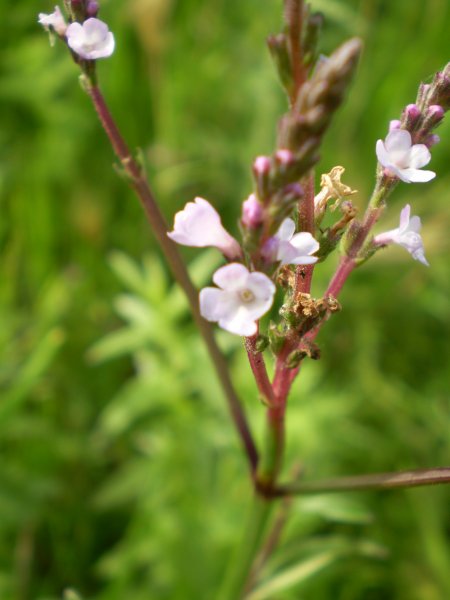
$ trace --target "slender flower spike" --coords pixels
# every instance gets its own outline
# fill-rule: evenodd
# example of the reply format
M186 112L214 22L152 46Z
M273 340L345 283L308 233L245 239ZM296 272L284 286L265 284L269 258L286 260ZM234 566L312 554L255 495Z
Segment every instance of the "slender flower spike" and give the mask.
M232 263L218 269L213 276L213 281L218 287L208 287L200 290L200 311L202 316L209 321L218 322L220 327L234 334L242 336L251 336L257 333L257 325L256 321L270 309L276 289L274 284L265 274L258 272L249 272L244 265L237 263Z
M375 236L373 240L376 245L386 245L395 243L405 248L411 254L414 259L420 261L423 265L430 266L425 257L424 252L423 242L419 232L422 226L420 218L417 216L410 217L410 205L406 205L402 210L400 214L400 220L399 227L397 228Z
M425 144L412 144L411 134L408 131L400 129L393 129L387 136L385 141L378 140L376 146L376 152L378 160L391 177L397 177L406 183L417 182L427 182L434 178L436 174L433 171L421 170L431 159L431 154Z
M298 265L305 265L317 263L318 257L310 256L319 249L320 245L309 232L303 232L295 234L295 223L291 218L285 218L275 236L267 240L262 252L266 259L274 262L281 261L281 265L291 264Z
M187 203L184 209L175 215L174 228L168 235L172 240L182 245L197 247L216 247L229 259L235 259L241 256L241 250L238 242L227 232L223 226L219 215L209 202L202 198L197 197L194 202Z
M66 31L67 42L70 48L83 59L88 60L94 60L111 56L115 47L115 42L113 34L109 31L108 26L102 21L96 18L89 18L82 24L74 22L69 25Z
M48 32L51 28L60 36L64 36L67 28L67 24L63 16L59 7L55 6L54 12L50 14L39 13L39 17L38 21Z

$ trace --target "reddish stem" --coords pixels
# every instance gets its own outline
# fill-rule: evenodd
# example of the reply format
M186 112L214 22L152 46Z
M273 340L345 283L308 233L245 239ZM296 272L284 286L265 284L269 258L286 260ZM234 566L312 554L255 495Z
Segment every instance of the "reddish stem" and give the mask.
M218 347L210 324L202 318L199 310L198 295L176 246L167 236L168 227L140 167L131 154L107 106L100 90L96 85L87 84L87 92L91 98L99 118L115 152L130 180L130 185L135 191L145 211L150 224L175 278L181 286L187 297L196 323L205 342L227 400L230 413L245 450L252 474L256 471L258 460L258 453L244 411L229 375L227 363Z
M274 393L268 376L264 358L262 352L258 352L256 349L256 342L258 338L258 333L253 336L245 338L245 345L250 365L260 393L263 398L265 404L270 405L274 404Z
M310 234L315 236L314 207L315 188L314 183L314 170L311 170L308 175L304 178L303 184L304 190L304 196L299 204L299 220L298 218L299 231L312 233ZM295 296L299 293L310 293L313 273L315 265L307 265L303 266L299 265L296 267L295 286Z

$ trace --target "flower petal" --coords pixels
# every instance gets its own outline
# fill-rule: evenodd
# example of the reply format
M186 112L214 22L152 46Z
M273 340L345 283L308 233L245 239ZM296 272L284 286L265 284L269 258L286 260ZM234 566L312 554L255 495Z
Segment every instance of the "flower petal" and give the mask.
M318 257L310 256L298 256L290 262L290 264L295 265L307 265L314 264L318 261Z
M246 337L254 335L257 331L257 325L255 321L250 319L247 312L241 307L234 315L220 319L219 322L219 326L228 331L237 335L244 336Z
M410 168L400 170L402 174L401 179L404 181L409 183L414 182L427 182L436 177L436 173L431 171L426 170L422 170Z
M385 147L384 141L380 139L380 140L377 141L376 146L376 152L377 158L381 165L385 167L389 167L392 163L391 159Z
M407 204L402 210L400 214L400 216L399 231L403 231L407 229L409 224L410 218L410 214L411 208L409 204Z
M295 232L295 225L294 221L290 218L284 219L275 235L277 238L283 241L290 241Z
M216 321L221 317L218 313L221 299L221 295L223 294L223 291L212 287L202 288L199 295L200 311L202 316L206 319L210 321Z
M409 167L418 169L426 165L430 162L431 158L431 154L429 150L425 144L416 144L410 149L410 154Z
M419 233L422 227L421 219L417 216L413 216L410 220L408 226L408 230L417 233Z
M400 129L395 129L388 134L385 140L385 148L388 153L395 152L406 152L411 148L412 142L410 133L408 131Z
M249 275L248 269L243 265L239 263L231 263L220 268L213 274L213 280L216 285L224 290L231 291L238 290L246 286Z
M320 249L320 245L310 232L302 232L293 236L290 242L290 244L298 250L299 254L306 255L312 254Z

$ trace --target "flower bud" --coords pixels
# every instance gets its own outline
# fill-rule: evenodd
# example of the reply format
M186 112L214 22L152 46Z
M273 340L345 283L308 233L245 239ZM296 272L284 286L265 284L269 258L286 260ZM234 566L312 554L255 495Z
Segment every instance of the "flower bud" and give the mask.
M290 150L286 149L281 149L276 151L275 156L276 159L279 164L287 167L289 166L294 162L295 158L293 154Z
M270 171L271 166L271 162L269 157L265 156L258 156L255 160L253 164L253 168L255 175L268 175Z
M425 145L429 148L433 147L435 145L440 142L440 136L436 134L430 134L424 141Z
M432 105L428 107L426 117L435 125L440 122L443 118L445 114L445 112L442 106L438 105Z
M256 198L255 194L251 194L248 199L243 202L242 209L242 216L241 221L244 226L249 229L256 229L262 224L264 215L263 207L261 203Z
M95 0L91 0L87 2L86 9L86 15L89 17L96 17L98 14L99 8L99 4Z
M421 116L421 112L416 104L410 104L406 106L404 111L402 120L405 127L408 131L413 130L415 126L418 122Z
M255 160L253 164L253 171L254 177L256 184L256 189L258 196L261 200L265 200L269 194L269 187L271 167L271 161L269 157L265 156L258 156Z
M293 86L293 82L291 60L289 53L287 38L285 34L270 35L267 40L268 47L270 52L279 76L281 84L289 96Z

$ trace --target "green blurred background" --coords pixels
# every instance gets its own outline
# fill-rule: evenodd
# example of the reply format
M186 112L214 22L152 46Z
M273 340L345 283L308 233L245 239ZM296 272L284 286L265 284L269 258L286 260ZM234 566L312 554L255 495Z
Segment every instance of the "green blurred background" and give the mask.
M245 464L206 353L192 325L182 294L173 286L137 201L113 169L112 153L78 81L78 73L61 43L52 48L36 21L38 12L52 12L53 3L0 0L2 51L0 57L0 351L0 600L57 600L69 586L90 600L213 599L239 536L250 493ZM309 478L449 464L449 278L450 122L445 123L430 166L439 176L428 185L402 185L393 195L382 229L395 226L400 208L408 201L423 220L429 270L416 262L401 248L383 252L353 276L341 297L343 309L321 333L322 361L306 365L292 395L289 413L289 465L299 460ZM281 0L131 0L102 3L101 16L116 34L117 51L99 65L102 88L130 144L143 150L153 186L167 219L197 194L219 206L227 226L236 234L240 203L251 190L251 159L273 149L276 119L286 107L264 44L266 36L281 26ZM295 500L278 551L267 565L259 599L370 600L443 600L450 597L449 488L438 487L406 491L318 496ZM315 0L312 6L327 13L322 47L325 54L349 36L362 35L366 48L348 100L326 138L318 174L340 163L347 168L344 181L360 191L357 200L362 207L373 184L375 142L405 105L414 100L419 80L427 80L449 60L449 0ZM261 437L263 415L239 338L218 333L256 432ZM220 260L216 253L185 250L197 283L206 284ZM336 259L317 269L315 292L323 291Z

